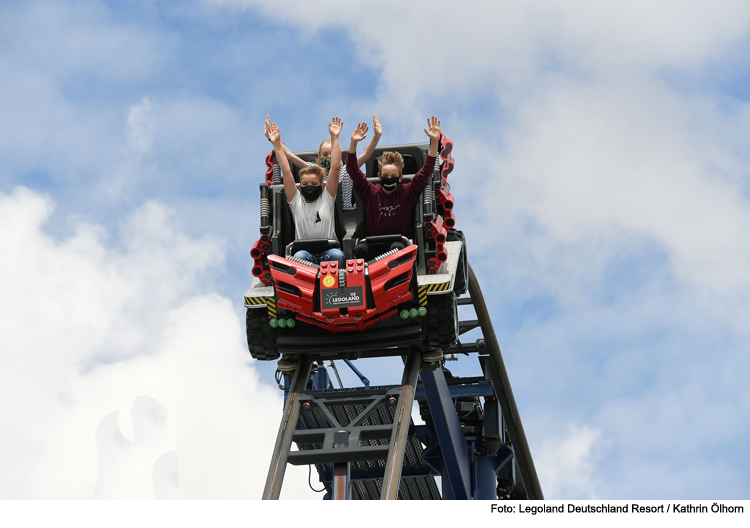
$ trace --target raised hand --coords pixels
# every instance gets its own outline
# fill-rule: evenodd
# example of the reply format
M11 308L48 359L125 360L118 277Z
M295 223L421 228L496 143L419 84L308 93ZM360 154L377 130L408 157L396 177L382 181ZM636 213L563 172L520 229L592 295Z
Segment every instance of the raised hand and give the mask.
M343 121L338 117L334 117L328 127L330 133L332 137L338 137L342 129L343 125Z
M267 115L265 120L264 133L265 136L270 139L269 135L270 119L270 115Z
M426 134L430 137L431 141L439 141L440 137L441 137L440 122L435 116L430 117L432 118L427 120L429 129L425 128L424 130Z
M368 131L369 130L368 126L366 122L362 122L357 126L353 132L351 137L352 141L357 142L361 141L365 139Z
M381 136L382 134L382 127L377 115L373 115L373 126L374 132L376 136Z
M267 129L267 136L272 143L276 146L280 145L280 131L276 123L270 123L270 120Z

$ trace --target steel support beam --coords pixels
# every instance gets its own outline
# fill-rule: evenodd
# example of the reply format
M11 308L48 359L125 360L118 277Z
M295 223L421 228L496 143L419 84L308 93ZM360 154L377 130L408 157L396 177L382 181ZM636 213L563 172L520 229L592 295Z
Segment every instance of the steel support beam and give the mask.
M402 389L394 419L394 426L389 446L389 453L384 473L381 500L393 500L397 499L403 464L405 448L407 442L415 391L421 363L421 354L418 349L412 349L406 359L401 383Z
M443 458L444 472L441 476L445 487L446 479L450 484L452 491L452 498L458 500L467 500L471 498L471 463L470 454L462 428L442 368L438 368L434 370L422 370L421 376L431 415Z
M474 499L479 500L497 500L497 478L495 470L495 459L488 456L476 456L474 462L475 466Z
M308 355L302 355L299 360L291 384L274 448L262 498L264 500L277 500L279 497L287 463L288 455L291 447L293 435L299 420L300 408L299 393L305 390L311 370L312 360Z
M382 479L384 474L384 467L361 468L350 468L349 476L350 482L366 480ZM426 477L429 476L437 476L440 474L426 463L420 466L404 466L401 475L402 479ZM332 481L334 472L330 469L326 470L324 469L322 474L322 480L328 480Z
M327 390L330 382L330 378L327 372L326 368L322 362L318 363L320 364L315 365L314 373L312 379L314 388L320 391Z
M449 391L452 398L464 396L482 396L486 397L493 396L494 394L491 383L485 379L477 383L465 384L458 384L448 385ZM417 400L422 399L426 397L424 387L420 385L417 388L415 396Z
M350 368L359 378L362 382L366 391L370 389L370 382L368 378L363 375L349 359L344 359L344 361Z
M333 500L348 500L351 498L350 493L350 464L345 462L342 462L333 464L333 477L332 481L333 495Z
M469 291L478 321L479 321L490 359L490 376L497 398L500 403L507 430L513 447L521 479L529 499L536 500L544 500L543 493L540 485L526 437L496 336L482 293L472 267L468 264L469 286Z

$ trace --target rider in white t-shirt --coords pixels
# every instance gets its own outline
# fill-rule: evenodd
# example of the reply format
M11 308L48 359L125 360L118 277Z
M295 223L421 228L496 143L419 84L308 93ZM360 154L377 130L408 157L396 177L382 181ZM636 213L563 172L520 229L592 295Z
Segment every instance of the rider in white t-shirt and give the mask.
M331 135L331 169L324 189L324 170L318 166L307 166L300 170L300 187L298 191L284 149L281 143L279 127L267 118L267 134L274 147L277 161L282 171L285 193L294 217L296 240L323 239L336 240L334 220L335 199L339 181L339 167L341 160L339 137L343 123L338 117L334 117L329 125L329 131ZM294 256L316 263L333 260L338 261L341 268L345 266L345 254L339 249L335 248L319 253L312 254L303 250L296 252Z
M282 148L286 157L288 162L302 169L308 166L318 166L323 168L325 174L323 182L325 183L332 165L332 145L330 139L326 139L320 143L317 154L316 163L307 162L293 153L286 145L282 144ZM352 181L342 160L339 166L339 179L342 189L342 201L344 210L356 210L353 200L352 189ZM373 127L374 133L372 139L363 152L357 159L359 168L370 158L376 147L382 134L382 126L377 115L373 115ZM267 115L265 125L265 134L268 138L268 129L270 122L270 116Z

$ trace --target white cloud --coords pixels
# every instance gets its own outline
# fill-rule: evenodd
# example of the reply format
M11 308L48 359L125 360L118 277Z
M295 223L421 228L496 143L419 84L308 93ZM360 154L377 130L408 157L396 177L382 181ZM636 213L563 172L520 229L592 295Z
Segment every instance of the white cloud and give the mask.
M209 239L191 240L174 228L169 211L157 203L148 203L122 224L122 250L105 245L106 233L96 226L80 225L72 237L59 241L45 234L42 227L54 208L52 200L22 187L0 197L0 280L3 353L0 357L0 395L6 403L0 411L0 474L0 496L7 498L154 497L151 469L158 458L155 477L168 497L175 450L177 460L181 498L259 498L281 412L281 392L261 384L243 345L244 332L232 301L207 291L201 283L223 260L222 246ZM129 410L139 396L153 402L139 433L128 440L108 415ZM289 468L285 496L308 497L306 468Z
M151 107L151 103L148 97L143 97L139 103L131 106L128 111L126 128L128 145L131 150L137 157L146 154L152 149L154 140L155 119Z
M563 498L588 499L598 499L597 489L599 489L595 476L596 467L602 455L603 443L601 431L587 426L578 426L570 424L564 435L547 439L535 455L535 465L547 500Z
M120 122L125 103L118 107L111 102L122 94L124 87L143 82L159 69L171 49L167 38L159 42L156 34L132 24L115 23L111 12L99 3L50 2L45 0L18 4L2 4L0 14L8 22L3 29L4 52L0 61L0 74L4 81L0 87L0 112L4 116L0 132L0 152L5 170L1 177L14 176L16 181L29 172L40 172L54 182L90 184L89 178L104 173L103 169L116 165L120 153L122 128Z
M529 2L495 1L449 2L424 0L404 3L393 0L382 2L344 2L333 0L312 4L299 0L270 4L256 0L206 0L209 4L256 10L271 18L311 33L326 28L340 26L348 33L362 60L381 70L382 104L398 94L402 108L408 110L424 95L466 94L490 81L497 89L538 78L539 71L567 69L585 73L616 70L626 67L649 68L692 66L714 56L748 35L750 9L744 1L733 1L710 5L699 1L634 2L537 0Z
M169 41L158 41L153 34L134 24L116 24L111 10L101 3L89 2L85 4L43 0L30 3L3 5L4 16L14 23L5 25L3 36L13 41L16 46L13 60L23 57L27 62L19 61L15 66L44 75L50 75L63 82L90 83L103 79L119 82L139 81L145 79L159 68L164 57L163 51Z
M750 246L744 234L750 227L750 207L741 185L750 169L735 148L736 138L750 138L750 129L741 121L716 115L696 102L673 97L667 90L645 87L636 99L630 95L633 85L598 87L563 82L547 93L521 104L513 114L520 124L504 132L505 148L498 150L485 143L466 147L465 159L474 161L484 152L494 160L491 177L482 176L475 161L468 181L476 186L489 186L494 192L485 194L480 211L472 220L478 222L493 216L498 228L474 243L474 248L506 247L502 254L531 266L526 273L563 299L579 300L607 263L641 247L652 245L667 254L675 279L695 293L696 302L709 303L723 316L742 328L750 315L750 283L744 270L750 265ZM470 199L469 193L456 178L456 195Z

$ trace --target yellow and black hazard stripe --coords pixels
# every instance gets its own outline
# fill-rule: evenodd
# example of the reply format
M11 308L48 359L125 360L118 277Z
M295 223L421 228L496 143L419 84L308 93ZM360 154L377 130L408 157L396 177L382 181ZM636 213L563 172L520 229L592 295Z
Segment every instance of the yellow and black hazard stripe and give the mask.
M450 289L450 281L446 281L448 282L427 285L426 288L427 288L427 292L435 292L446 291Z
M427 304L427 287L425 286L419 286L418 291L418 301L420 306L426 306Z
M246 306L255 306L270 305L272 304L275 311L275 298L271 296L260 296L256 297L244 297Z
M263 305L267 304L267 297L245 297L245 304L249 306L256 306Z
M275 318L277 317L276 308L276 302L275 297L266 297L267 301L266 301L269 318Z

